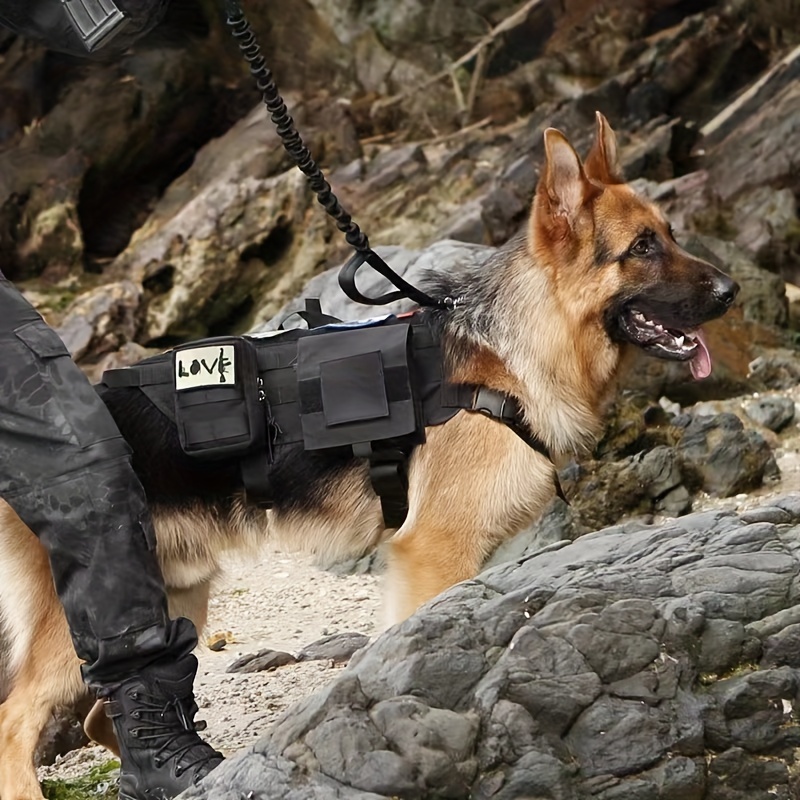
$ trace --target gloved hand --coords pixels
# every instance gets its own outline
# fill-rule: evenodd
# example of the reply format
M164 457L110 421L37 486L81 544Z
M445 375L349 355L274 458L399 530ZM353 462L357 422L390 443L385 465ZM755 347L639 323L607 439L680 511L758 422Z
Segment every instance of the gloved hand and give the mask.
M0 0L0 23L21 35L41 41L52 49L84 57L102 50L120 52L161 22L169 0L25 0Z

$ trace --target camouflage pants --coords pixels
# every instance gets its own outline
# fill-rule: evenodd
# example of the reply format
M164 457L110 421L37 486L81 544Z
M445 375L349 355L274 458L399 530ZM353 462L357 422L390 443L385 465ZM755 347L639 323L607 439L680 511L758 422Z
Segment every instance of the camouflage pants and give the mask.
M157 660L178 658L194 649L197 634L190 620L168 620L165 587L155 555L155 542L144 492L130 464L130 448L122 438L108 410L72 359L61 339L0 272L0 495L35 533L48 552L58 596L63 604L77 654L84 660L84 679L94 687L111 686Z

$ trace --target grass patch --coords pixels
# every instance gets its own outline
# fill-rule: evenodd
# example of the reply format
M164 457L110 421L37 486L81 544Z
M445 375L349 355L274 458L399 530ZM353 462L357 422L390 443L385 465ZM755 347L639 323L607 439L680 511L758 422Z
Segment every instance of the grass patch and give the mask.
M94 767L84 775L70 780L43 780L42 785L42 790L46 800L115 800L118 796L118 779L120 764L115 760L111 760L103 764Z

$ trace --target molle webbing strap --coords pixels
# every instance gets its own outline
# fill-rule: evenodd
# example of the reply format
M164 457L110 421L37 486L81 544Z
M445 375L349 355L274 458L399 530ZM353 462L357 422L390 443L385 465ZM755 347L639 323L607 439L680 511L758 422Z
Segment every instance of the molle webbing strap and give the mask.
M271 469L270 451L265 449L242 457L239 466L246 493L247 500L262 508L269 508L274 505L275 499L274 491L270 477Z
M369 443L353 444L353 453L356 458L366 459L369 465L369 473L371 485L380 502L384 523L387 528L400 528L408 515L408 481L407 468L411 453L411 449L381 449L373 450Z
M136 387L172 383L174 369L171 357L160 356L158 361L137 364L130 367L110 369L103 372L101 382L109 388Z

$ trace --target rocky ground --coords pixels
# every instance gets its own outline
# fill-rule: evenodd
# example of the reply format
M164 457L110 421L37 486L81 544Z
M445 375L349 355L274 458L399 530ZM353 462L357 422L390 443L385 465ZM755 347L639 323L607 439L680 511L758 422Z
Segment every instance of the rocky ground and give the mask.
M208 722L207 739L227 753L234 753L251 744L267 730L289 706L325 686L341 672L343 665L328 659L286 665L267 672L233 674L226 671L238 657L268 648L297 655L311 642L336 633L357 632L373 637L382 631L380 578L372 574L337 574L317 568L307 556L265 551L257 561L230 561L225 576L211 602L206 641L214 634L226 634L227 642L224 649L215 652L205 646L199 651L200 668L196 685L201 717ZM769 499L800 490L800 424L795 421L771 440L780 476L757 489L726 498L715 497L699 491L692 502L695 511L724 509L742 511L766 504ZM109 755L101 748L88 746L58 759L55 764L39 768L42 779L71 779L87 772L92 766L106 761ZM742 408L764 398L757 394L720 404L727 409ZM794 402L800 420L800 387L782 394ZM647 515L655 522L664 521L665 515Z

